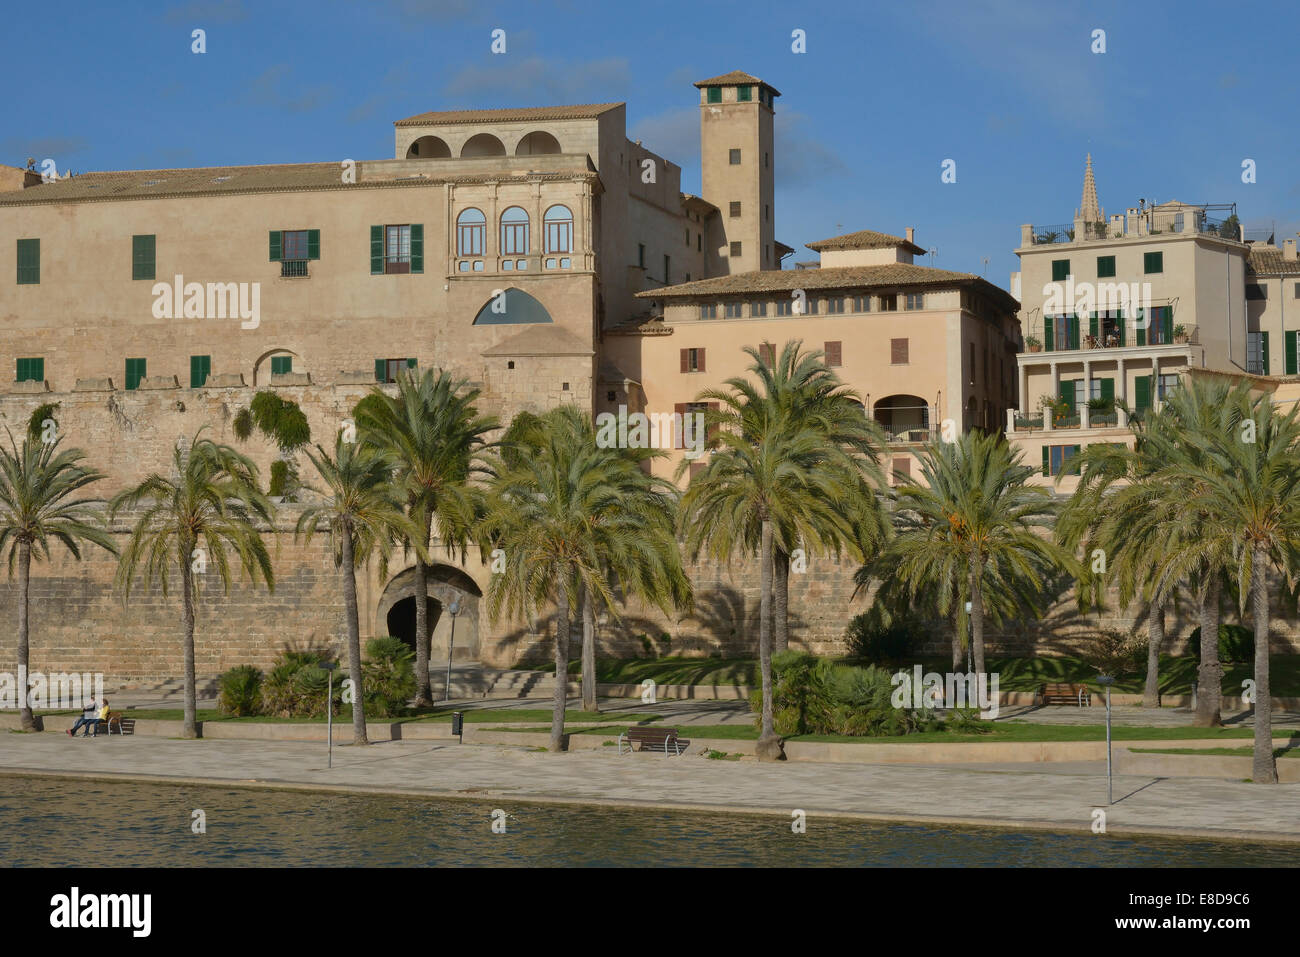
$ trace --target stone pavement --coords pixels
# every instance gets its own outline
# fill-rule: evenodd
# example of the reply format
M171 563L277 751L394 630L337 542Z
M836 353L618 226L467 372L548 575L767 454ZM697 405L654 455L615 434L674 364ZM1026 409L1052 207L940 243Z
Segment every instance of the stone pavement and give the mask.
M553 754L518 748L394 741L365 748L334 747L334 769L326 769L326 750L322 744L223 740L186 741L136 737L75 741L57 734L0 734L0 771L72 773L103 779L118 775L159 779L349 789L491 799L508 805L509 799L624 804L789 814L792 809L837 816L1089 832L1094 808L1106 802L1104 763L1085 762L1051 768L1008 765L983 768L736 762L645 754L618 756L610 750ZM1108 833L1188 834L1209 837L1300 842L1300 785L1266 786L1198 778L1165 779L1122 774L1115 779L1116 804L1107 809Z

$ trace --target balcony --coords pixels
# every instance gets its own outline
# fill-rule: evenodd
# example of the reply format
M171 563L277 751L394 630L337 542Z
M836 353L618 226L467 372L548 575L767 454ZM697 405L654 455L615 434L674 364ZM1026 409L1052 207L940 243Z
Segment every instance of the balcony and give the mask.
M891 395L878 400L874 405L872 416L880 425L890 444L924 444L935 439L935 431L932 425L930 406L921 397L908 395Z
M281 278L303 278L308 276L308 260L281 260Z
M1062 408L1045 408L1036 415L1017 410L1008 410L1007 432L1015 433L1127 428L1128 424L1119 409L1107 400L1104 404L1082 406L1078 409ZM1131 418L1138 418L1142 412L1131 413Z
M1067 223L1043 225L1026 224L1022 226L1022 247L1162 235L1191 233L1218 236L1235 241L1242 241L1242 230L1236 216L1236 204L1192 204L1168 203L1161 205L1132 207L1124 214L1112 215L1108 221L1089 222L1079 219Z
M1199 328L1195 326L1188 329L1180 324L1175 326L1169 341L1151 341L1148 334L1141 345L1136 342L1136 329L1130 328L1122 344L1117 327L1104 327L1097 335L1083 334L1078 337L1078 346L1068 343L1063 344L1054 337L1051 349L1043 346L1043 330L1041 319L1035 332L1025 337L1026 354L1048 353L1054 356L1061 353L1109 352L1189 345L1200 346ZM1152 325L1143 331L1149 334L1154 328L1154 319Z

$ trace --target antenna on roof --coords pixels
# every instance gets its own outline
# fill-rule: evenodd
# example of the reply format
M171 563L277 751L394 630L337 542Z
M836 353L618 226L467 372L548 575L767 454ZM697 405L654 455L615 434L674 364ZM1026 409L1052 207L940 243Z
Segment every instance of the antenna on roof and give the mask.
M931 266L934 267L935 258L938 252L937 248L932 248L928 251L931 261Z
M985 256L982 260L984 268L984 278L987 278L987 269L989 262L989 257Z

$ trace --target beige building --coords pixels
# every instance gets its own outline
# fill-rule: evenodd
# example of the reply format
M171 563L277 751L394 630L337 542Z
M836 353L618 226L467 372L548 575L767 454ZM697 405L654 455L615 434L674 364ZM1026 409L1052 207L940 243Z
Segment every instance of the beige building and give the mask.
M745 345L777 352L790 340L802 340L806 349L822 351L842 380L860 395L868 414L880 422L890 441L889 469L896 475L912 475L916 448L936 437L946 419L957 429L997 430L1015 401L1015 366L1019 337L1015 299L978 276L916 265L912 257L924 253L908 228L906 238L866 230L809 244L821 257L821 268L748 272L640 293L653 307L652 317L606 333L605 357L620 368L635 369L638 384L627 404L631 410L663 415L702 410L697 398L704 389L720 388L727 378L745 375L753 360L742 351ZM685 452L676 448L655 469L670 475ZM614 412L614 401L605 402L602 410Z

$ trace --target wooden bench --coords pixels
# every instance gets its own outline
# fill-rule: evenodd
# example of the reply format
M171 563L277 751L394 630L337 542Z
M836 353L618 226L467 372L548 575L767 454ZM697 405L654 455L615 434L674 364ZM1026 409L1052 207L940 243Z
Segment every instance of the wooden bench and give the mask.
M101 733L125 735L133 735L136 719L124 716L117 712L111 712L106 720L101 719L97 722L94 732L95 736Z
M1036 697L1036 703L1043 705L1062 705L1091 706L1091 692L1084 684L1063 683L1045 683L1041 685Z
M635 750L662 752L666 755L673 754L680 756L689 746L690 740L679 738L677 728L633 727L620 734L618 741L618 753L622 755L624 740L628 743L628 754Z

